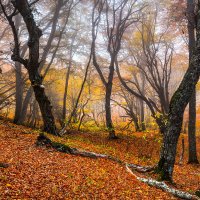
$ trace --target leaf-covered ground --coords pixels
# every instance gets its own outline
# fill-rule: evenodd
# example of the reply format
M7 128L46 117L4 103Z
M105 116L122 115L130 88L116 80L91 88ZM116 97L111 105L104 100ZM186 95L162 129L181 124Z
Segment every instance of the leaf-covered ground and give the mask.
M16 126L7 122L1 123L0 128L0 161L11 164L8 168L0 168L0 199L78 199L167 199L177 199L158 189L150 187L138 181L126 171L124 167L111 161L103 159L95 159L79 157L57 152L53 150L34 146L38 134L36 131L20 126ZM141 164L147 164L151 163L149 156L152 156L152 163L156 161L159 148L154 146L152 155L142 154L136 151L139 144L141 144L140 150L143 151L146 146L148 152L152 145L159 144L158 140L153 138L150 140L143 136L131 137L131 141L128 143L128 138L121 139L114 141L108 141L103 134L100 138L95 134L83 134L71 135L61 141L75 147L103 153L108 153L116 156L123 160L131 162L144 162ZM193 167L184 165L182 166L176 166L175 181L179 182L178 187L190 190L194 190L200 182L199 177L200 171L198 166ZM54 140L61 140L55 137ZM150 146L146 145L152 143Z

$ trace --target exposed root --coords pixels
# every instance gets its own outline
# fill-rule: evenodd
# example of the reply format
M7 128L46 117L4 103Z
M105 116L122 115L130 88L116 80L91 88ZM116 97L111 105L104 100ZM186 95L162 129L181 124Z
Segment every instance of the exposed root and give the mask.
M142 182L146 183L151 186L161 189L164 191L169 193L179 198L193 200L200 200L200 198L198 196L190 194L191 193L181 191L168 186L166 183L157 181L153 179L149 178L142 178L133 173L133 172L127 163L126 167L127 171L133 175L136 179Z
M178 190L168 186L166 183L157 181L153 179L149 178L142 178L133 173L133 170L142 173L149 172L155 170L156 166L148 166L144 167L134 164L126 164L122 161L116 158L109 155L103 154L101 154L79 150L75 148L72 148L66 145L59 143L54 142L48 138L48 137L43 134L40 134L37 139L36 144L36 145L41 146L45 146L48 148L52 148L57 150L58 151L74 155L78 155L79 156L93 158L93 159L102 158L108 159L118 163L121 164L125 165L128 172L132 174L136 179L142 182L146 183L151 186L153 186L171 194L179 198L193 200L200 200L198 196L185 192Z
M129 167L129 168L141 173L143 173L150 172L155 170L157 166L144 166L146 167L134 164L127 164L125 165Z
M56 149L58 151L74 155L78 155L84 157L88 157L96 159L97 158L105 158L122 164L124 162L116 158L109 155L103 154L98 154L93 152L89 152L76 149L77 148L72 148L64 144L59 143L51 141L48 137L43 134L40 134L37 139L36 144L38 146L44 146Z

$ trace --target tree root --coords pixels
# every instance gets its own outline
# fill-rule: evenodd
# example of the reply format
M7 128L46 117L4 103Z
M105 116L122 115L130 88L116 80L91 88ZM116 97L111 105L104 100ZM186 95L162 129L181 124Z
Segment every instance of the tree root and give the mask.
M128 166L131 166L127 164L126 167L127 171L133 175L136 179L142 182L146 183L151 186L161 189L164 191L169 193L175 196L176 197L184 199L193 200L200 200L200 198L198 196L190 194L191 193L181 191L168 186L166 183L157 181L153 179L149 178L142 178L133 173L132 169Z
M134 164L126 164L126 166L127 166L131 169L136 171L140 173L144 173L154 171L156 169L157 165L153 166L142 166Z
M93 159L100 158L105 158L121 164L124 162L116 158L109 155L103 154L99 154L92 152L85 151L79 150L75 148L70 147L64 144L58 143L51 140L46 136L44 134L40 134L37 139L36 144L38 146L44 146L56 149L57 151L79 156L93 158Z
M153 179L149 178L142 178L133 173L133 170L138 172L140 173L144 173L156 170L156 166L148 166L144 167L139 165L133 164L128 164L124 162L117 158L104 154L99 154L92 152L85 151L79 150L75 148L72 148L64 144L58 143L51 140L46 136L44 134L40 134L37 139L36 144L38 146L44 146L48 148L52 148L58 150L56 151L67 153L73 155L77 155L79 156L93 158L93 159L102 158L108 159L120 164L125 165L128 172L132 174L136 179L140 181L149 184L147 185L153 186L173 195L179 198L193 200L200 200L198 196L185 192L178 190L168 186L166 183L157 181Z

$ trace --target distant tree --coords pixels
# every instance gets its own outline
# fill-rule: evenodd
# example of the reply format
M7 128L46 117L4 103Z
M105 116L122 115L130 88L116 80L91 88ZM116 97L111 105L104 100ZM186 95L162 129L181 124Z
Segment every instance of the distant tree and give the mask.
M137 30L133 35L133 37L129 36L126 40L127 45L128 53L126 60L131 69L129 73L129 78L122 78L120 71L120 65L124 66L123 65L124 61L116 62L117 73L120 80L125 89L134 96L140 99L144 103L146 104L151 112L152 117L154 118L158 125L161 133L164 133L165 129L165 119L168 113L170 96L169 93L169 85L171 77L172 66L173 52L173 46L170 42L165 39L168 27L158 33L156 29L159 26L157 21L158 15L158 10L149 14L144 14L140 21L142 22L138 26ZM143 82L145 79L146 85L145 90Z
M127 0L113 1L101 0L97 0L94 4L92 15L92 46L93 64L95 67L105 88L105 102L106 122L106 126L109 133L109 138L113 139L117 138L115 132L112 120L111 111L111 97L112 93L113 81L115 69L115 62L121 49L122 41L124 34L131 25L139 20L139 11L141 8L136 11L137 6L136 5L136 0L131 2ZM97 59L97 41L98 33L100 28L98 27L105 25L105 27L101 29L105 32L106 44L105 43L106 49L105 49L109 55L109 62L108 66L107 73L105 71ZM105 21L102 24L102 19ZM106 78L106 73L108 76Z

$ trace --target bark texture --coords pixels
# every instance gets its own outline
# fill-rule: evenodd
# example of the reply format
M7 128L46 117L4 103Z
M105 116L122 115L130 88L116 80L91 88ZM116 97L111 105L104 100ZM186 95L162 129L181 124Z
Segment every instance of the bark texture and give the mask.
M189 152L188 163L198 163L196 145L196 87L194 87L194 91L191 97L189 104L189 115L188 132L188 136L189 142L188 140L189 148ZM195 47L195 39L196 41L195 34L195 12L194 14L195 8L195 4L194 0L187 0L187 9L188 27L189 45L189 59L190 61Z
M199 79L200 73L200 2L198 2L197 25L197 40L194 52L190 61L190 66L187 71L179 87L172 97L170 104L167 124L166 129L164 133L163 146L161 150L160 159L158 166L158 170L161 176L161 179L164 180L172 181L173 171L175 162L176 150L178 141L182 127L183 115L185 109L190 100L191 97L194 92L195 85L196 85Z
M52 108L50 102L45 93L45 90L43 85L42 84L42 78L38 72L40 64L39 61L39 40L42 35L42 31L38 28L36 24L29 4L27 0L18 0L14 2L13 3L14 7L18 10L22 17L26 25L28 31L29 37L28 45L29 49L29 56L28 60L24 60L24 59L20 57L19 50L19 43L15 27L13 22L12 24L12 18L7 18L12 28L15 42L15 48L13 52L12 59L14 61L20 62L21 63L25 66L28 71L29 77L29 79L31 82L35 96L40 108L44 124L44 131L46 131L53 134L56 134L56 128L54 118L52 112Z

